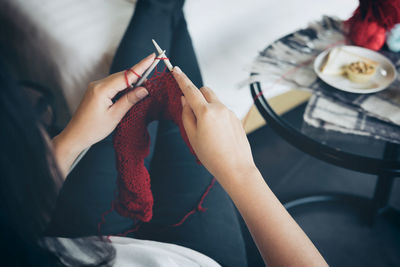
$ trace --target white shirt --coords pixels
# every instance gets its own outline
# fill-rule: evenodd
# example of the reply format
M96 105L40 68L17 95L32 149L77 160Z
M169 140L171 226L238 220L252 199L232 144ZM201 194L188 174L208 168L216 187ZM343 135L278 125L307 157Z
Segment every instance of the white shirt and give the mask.
M202 266L213 267L220 266L219 264L207 256L196 251L182 246L166 243L122 237L116 237L110 237L113 246L116 250L116 257L114 266L119 267L133 266L138 267L153 267L163 266L174 267L183 266L187 267Z
M111 236L109 239L112 243L103 243L108 241L101 240L95 236L90 237L76 238L46 237L41 240L41 244L54 253L65 266L75 266L78 264L90 264L95 266L103 261L101 250L107 250L112 248L110 246L114 247L116 253L113 266L118 267L181 267L196 267L200 266L205 267L216 267L221 266L211 258L194 250L182 246L166 243L146 240L142 240L125 237ZM90 247L87 243L91 243Z

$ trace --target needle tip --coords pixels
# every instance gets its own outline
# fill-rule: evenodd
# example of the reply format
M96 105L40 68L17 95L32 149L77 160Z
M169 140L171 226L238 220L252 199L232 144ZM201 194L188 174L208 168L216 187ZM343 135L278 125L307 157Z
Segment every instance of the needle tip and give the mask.
M162 50L155 40L153 38L152 41L155 47L159 54L160 52L161 54Z
M165 54L166 50L162 50L155 40L153 38L152 41L156 49L159 54L159 57L165 57L165 59L163 59L164 62L169 70L172 71L173 67L168 58L167 59Z

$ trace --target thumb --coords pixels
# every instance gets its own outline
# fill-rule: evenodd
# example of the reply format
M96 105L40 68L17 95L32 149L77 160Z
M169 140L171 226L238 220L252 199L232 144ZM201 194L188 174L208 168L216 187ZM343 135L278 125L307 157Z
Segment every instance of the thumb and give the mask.
M193 147L192 141L193 141L192 137L193 137L196 131L197 127L197 123L195 115L193 111L190 106L186 103L186 100L184 96L181 96L182 108L182 119L185 130L190 142Z
M133 90L127 93L122 96L110 107L110 110L117 118L119 122L123 117L130 109L130 108L148 95L148 91L143 87L138 87Z

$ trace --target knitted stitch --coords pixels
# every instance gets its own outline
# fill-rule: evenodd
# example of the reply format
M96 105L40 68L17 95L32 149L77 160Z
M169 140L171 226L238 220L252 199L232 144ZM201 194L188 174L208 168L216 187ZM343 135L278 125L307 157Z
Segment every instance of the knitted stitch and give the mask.
M171 120L178 125L182 137L194 155L194 153L184 129L181 116L182 112L182 107L180 98L182 94L179 87L171 73L164 72L154 76L144 84L149 93L149 95L131 108L121 121L117 127L114 135L113 142L116 155L118 175L117 180L117 187L118 193L113 205L116 211L123 216L139 220L145 222L149 222L152 217L153 197L150 186L150 176L144 164L144 159L149 155L150 139L147 129L147 125L152 121L162 119Z

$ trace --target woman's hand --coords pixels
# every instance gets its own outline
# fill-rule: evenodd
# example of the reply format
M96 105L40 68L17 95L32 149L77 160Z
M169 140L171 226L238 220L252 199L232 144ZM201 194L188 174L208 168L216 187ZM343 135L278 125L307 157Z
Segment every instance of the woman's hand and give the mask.
M118 93L126 88L126 83L124 71L111 75L101 80L90 83L86 92L79 106L71 120L63 131L53 139L53 145L55 156L59 163L62 173L66 174L71 165L78 155L85 149L103 139L111 133L130 108L139 101L148 95L147 90L143 87L139 87L122 96L114 104L112 100ZM155 54L151 54L133 67L131 69L140 75L151 65L155 58ZM136 82L138 77L131 72L127 72L127 76L130 84Z
M289 214L269 188L254 164L249 144L241 123L236 116L221 103L210 89L203 87L199 91L180 69L175 66L173 74L184 95L182 99L183 111L182 117L184 126L190 142L199 159L208 170L213 174L230 196L244 219L266 264L270 266L327 266L326 262L310 240Z
M240 121L235 114L220 102L214 92L210 89L206 87L198 89L177 66L172 72L184 95L182 98L183 111L182 116L184 126L190 142L197 156L202 163L218 180L222 184L236 177L246 177L249 172L255 172L256 170L248 141L244 130Z

